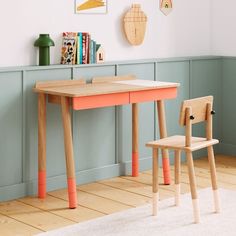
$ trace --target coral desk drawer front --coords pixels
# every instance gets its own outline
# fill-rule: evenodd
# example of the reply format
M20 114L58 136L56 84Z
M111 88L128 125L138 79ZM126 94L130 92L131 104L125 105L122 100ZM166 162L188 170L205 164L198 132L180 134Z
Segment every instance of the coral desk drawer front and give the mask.
M171 99L176 97L177 95L177 87L170 87L168 88L152 89L148 90L144 90L140 91L130 92L130 103L134 103L151 101L155 101L165 99Z
M125 92L123 93L105 94L89 96L77 97L73 97L72 100L73 109L76 110L87 109L103 107L119 105L129 104L129 92Z

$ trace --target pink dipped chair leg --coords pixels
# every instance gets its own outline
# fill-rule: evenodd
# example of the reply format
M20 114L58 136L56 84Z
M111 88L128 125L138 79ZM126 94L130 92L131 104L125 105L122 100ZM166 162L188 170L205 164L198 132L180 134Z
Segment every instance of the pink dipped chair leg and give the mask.
M178 206L180 205L180 174L181 158L181 151L177 151L176 149L175 154L175 205Z
M158 149L153 148L152 153L153 162L152 167L153 168L152 175L153 178L152 182L153 198L153 215L156 216L158 211L159 194L158 189L159 185L158 187Z
M218 190L217 181L216 172L215 163L213 147L211 146L207 148L208 154L208 159L210 167L211 178L212 186L213 193L214 203L215 212L218 213L220 212L220 204Z
M200 221L200 213L198 200L196 180L194 168L192 153L191 152L187 152L187 161L189 177L190 187L192 199L193 211L194 219L195 223L199 223Z

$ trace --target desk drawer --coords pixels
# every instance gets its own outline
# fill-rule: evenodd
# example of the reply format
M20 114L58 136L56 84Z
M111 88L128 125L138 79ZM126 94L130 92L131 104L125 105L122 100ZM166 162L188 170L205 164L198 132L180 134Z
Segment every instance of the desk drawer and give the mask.
M121 105L125 104L129 104L129 94L127 91L126 93L110 94L96 95L92 96L76 97L72 98L72 101L73 109L76 110L86 109L103 107L110 106Z
M151 101L155 101L165 99L171 99L176 97L177 95L177 89L176 87L172 87L174 88L154 89L140 91L130 92L130 103L135 103Z

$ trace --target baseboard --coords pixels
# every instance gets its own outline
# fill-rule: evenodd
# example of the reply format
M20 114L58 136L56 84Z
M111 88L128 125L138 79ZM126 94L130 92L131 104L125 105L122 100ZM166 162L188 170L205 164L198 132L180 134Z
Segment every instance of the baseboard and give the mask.
M219 154L229 155L231 156L235 156L236 154L236 145L223 143L220 143L219 146Z
M0 187L0 201L5 201L19 198L23 197L27 195L26 184L24 183L20 183L18 184L7 186Z
M104 179L115 177L120 175L121 171L120 164L115 164L106 166L103 167L95 168L87 170L80 171L76 173L76 181L77 185L85 184L88 183ZM57 189L66 188L67 186L67 179L66 174L47 178L47 192L52 191ZM33 195L37 193L37 179L34 180L27 184L28 185L28 189L27 194L29 195Z
M91 169L77 172L76 175L76 182L78 185L92 182L100 180L114 177L122 175L121 174L121 164L115 164L111 165L98 168ZM0 187L0 201L4 201L11 200L23 197L29 195L36 195L37 193L37 178L29 182L13 185ZM57 176L47 178L47 192L52 191L58 189L66 188L67 186L67 179L65 174Z

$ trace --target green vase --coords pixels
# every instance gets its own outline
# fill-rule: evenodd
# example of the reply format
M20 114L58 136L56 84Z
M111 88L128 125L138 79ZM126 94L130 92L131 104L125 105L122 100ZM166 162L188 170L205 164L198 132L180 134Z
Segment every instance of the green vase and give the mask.
M40 34L38 39L35 41L34 46L39 47L39 65L50 65L50 47L55 45L53 41L49 36L49 34Z

